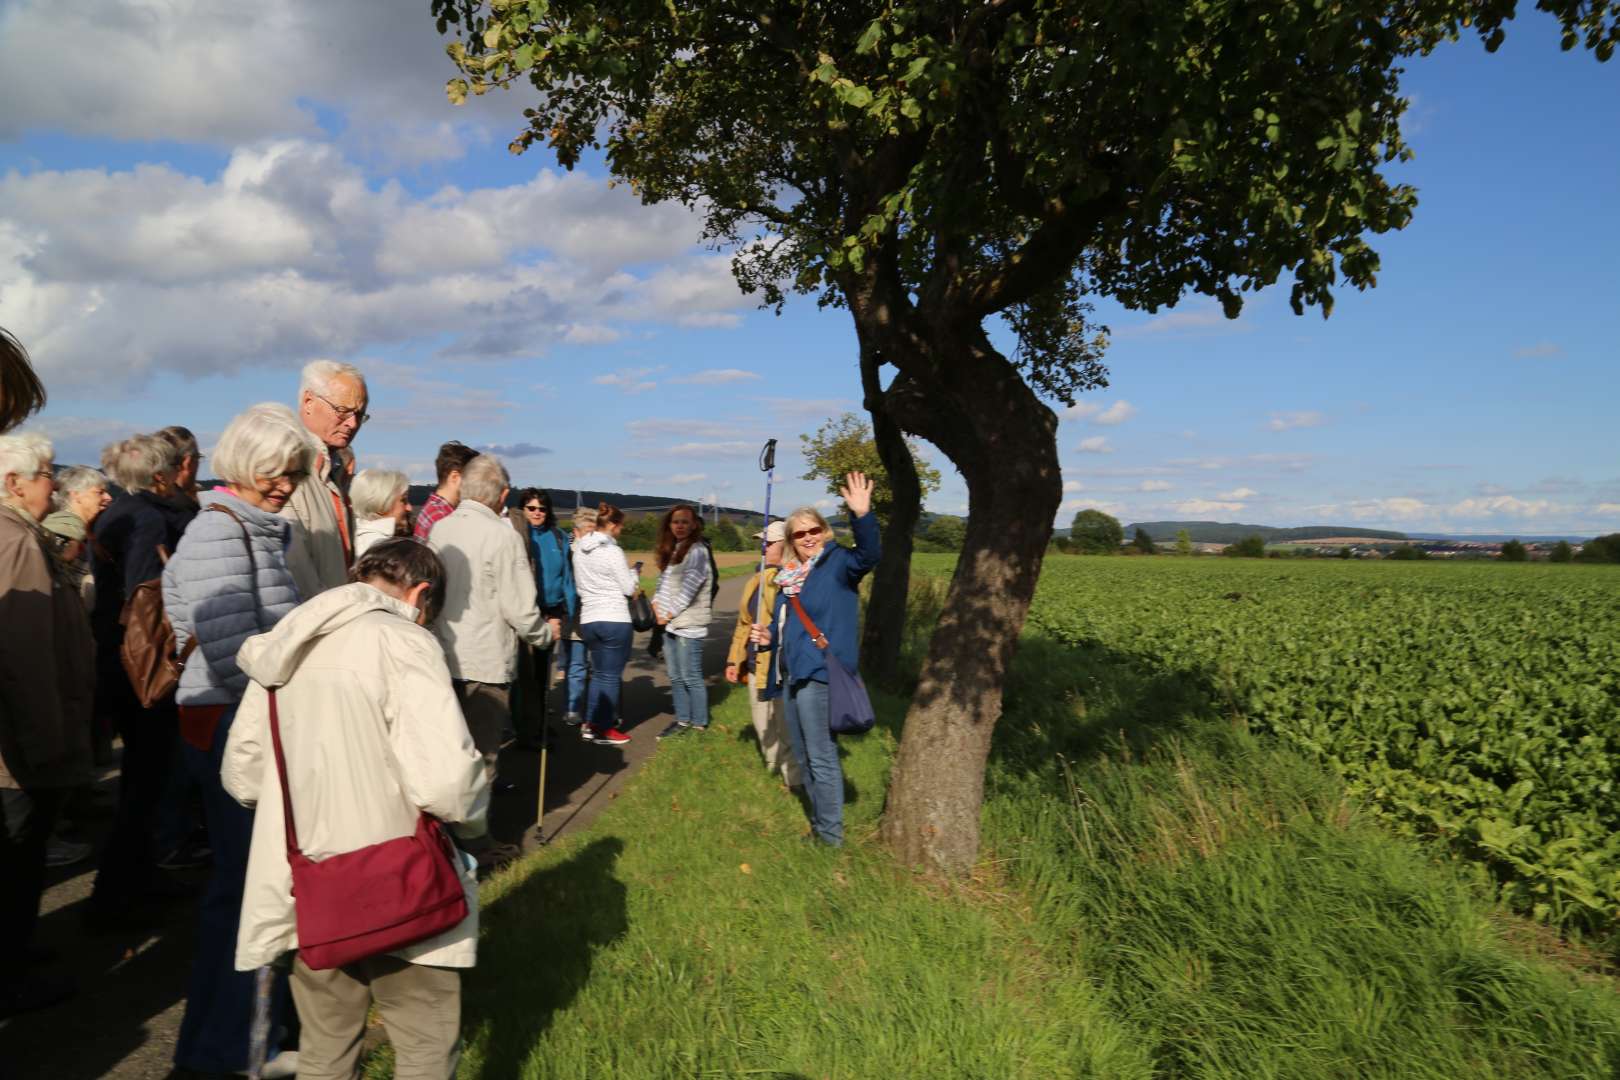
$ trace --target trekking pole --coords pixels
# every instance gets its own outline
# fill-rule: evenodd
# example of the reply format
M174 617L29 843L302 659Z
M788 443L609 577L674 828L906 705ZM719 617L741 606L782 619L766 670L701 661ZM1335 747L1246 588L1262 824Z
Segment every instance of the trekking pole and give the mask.
M770 509L774 476L774 459L777 440L773 438L766 442L759 456L759 467L766 475L766 489L756 589L750 601L750 612L753 623L757 624L761 615L761 599L763 594L767 555L769 543L768 534L771 517ZM745 655L748 667L747 684L751 689L757 654L757 646L750 636Z

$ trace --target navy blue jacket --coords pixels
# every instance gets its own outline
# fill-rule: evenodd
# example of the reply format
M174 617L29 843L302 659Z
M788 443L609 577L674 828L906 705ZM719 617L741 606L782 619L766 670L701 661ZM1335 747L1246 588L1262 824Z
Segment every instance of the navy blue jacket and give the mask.
M96 519L93 529L94 572L97 585L95 606L91 621L101 657L109 656L115 665L124 632L118 620L124 604L137 585L161 576L164 564L156 549L161 544L171 555L177 547L186 515L181 509L146 491L120 496Z
M828 639L829 648L850 672L858 669L859 581L878 564L881 554L880 529L874 514L868 514L849 520L856 547L846 548L829 541L799 595L799 600L812 621ZM828 676L821 650L814 645L787 597L778 593L772 625L784 627L778 647L785 650L786 668L793 682L812 680L827 683ZM766 698L779 696L778 676L780 664L771 663Z

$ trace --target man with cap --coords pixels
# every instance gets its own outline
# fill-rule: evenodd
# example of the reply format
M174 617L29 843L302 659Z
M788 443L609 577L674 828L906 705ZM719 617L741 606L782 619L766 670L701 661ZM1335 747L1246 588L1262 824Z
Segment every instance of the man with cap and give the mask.
M786 524L781 521L772 521L764 532L755 532L752 539L765 541L765 567L763 586L760 573L753 574L744 585L735 628L723 675L729 683L740 684L747 678L753 726L768 771L781 776L791 790L802 785L798 764L789 745L783 718L781 698L765 700L769 654L755 657L751 670L747 654L749 635L758 612L773 612L776 594L775 575L780 566L786 543Z

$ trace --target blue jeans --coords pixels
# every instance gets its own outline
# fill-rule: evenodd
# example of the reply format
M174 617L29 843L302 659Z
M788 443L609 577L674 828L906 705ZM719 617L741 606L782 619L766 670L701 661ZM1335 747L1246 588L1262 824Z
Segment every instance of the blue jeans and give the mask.
M838 846L843 842L843 778L836 743L830 731L828 686L812 679L790 684L784 695L784 715L792 750L800 766L812 812L812 825L818 838L829 845Z
M675 718L679 722L698 728L705 728L709 723L708 698L702 670L704 639L684 637L667 633L664 644L665 659L672 692Z
M627 663L633 634L630 622L599 622L584 623L580 628L581 638L588 652L591 666L591 682L586 722L596 729L616 728L623 671Z
M222 717L207 755L188 744L183 749L203 791L204 810L213 854L213 869L197 915L197 943L188 983L186 1008L173 1058L177 1066L202 1072L247 1072L255 990L255 972L237 972L233 963L255 813L236 802L224 789L219 775L224 749L236 710L234 706ZM282 1020L289 992L286 972L278 971L272 984L269 1045L272 1057L284 1030Z
M566 712L583 715L585 706L587 667L587 648L582 640L564 639L556 646L563 651L559 663L565 666L566 674Z

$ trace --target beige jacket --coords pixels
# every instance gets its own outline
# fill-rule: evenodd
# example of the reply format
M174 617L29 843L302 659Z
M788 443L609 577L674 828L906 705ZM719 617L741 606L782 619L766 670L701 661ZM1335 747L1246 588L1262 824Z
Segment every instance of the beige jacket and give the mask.
M740 665L746 660L748 638L755 621L750 612L750 603L758 585L760 575L756 573L745 582L740 600L736 623L726 661L727 665L735 664ZM770 565L765 572L765 588L761 612L764 619L769 623L776 599L775 577L778 568ZM770 651L757 651L751 680L756 689L766 690L770 658L775 654Z
M60 567L44 531L19 512L0 503L0 788L21 789L70 787L89 782L91 758L89 738L94 675L94 643L85 609L67 573Z
M497 684L509 683L514 679L519 639L542 649L552 644L553 632L537 606L535 585L524 539L488 506L464 499L453 513L433 525L429 545L439 554L447 570L444 608L433 625L454 678Z
M281 513L293 523L292 535L286 560L302 600L307 600L327 590L347 584L356 526L347 491L354 461L352 451L344 449L332 454L326 447L317 445L316 467L308 479L297 488Z
M221 768L221 783L235 799L256 809L235 958L237 970L252 970L297 947L291 873L287 859L281 793L269 728L267 688L275 688L299 845L314 860L414 833L420 810L437 816L464 837L483 833L490 795L481 757L471 740L436 639L414 622L416 610L368 585L356 583L331 590L297 608L267 633L246 640L237 661L251 681L230 730ZM475 877L462 868L470 915L454 929L393 954L411 962L444 967L473 967L476 958L477 896Z

